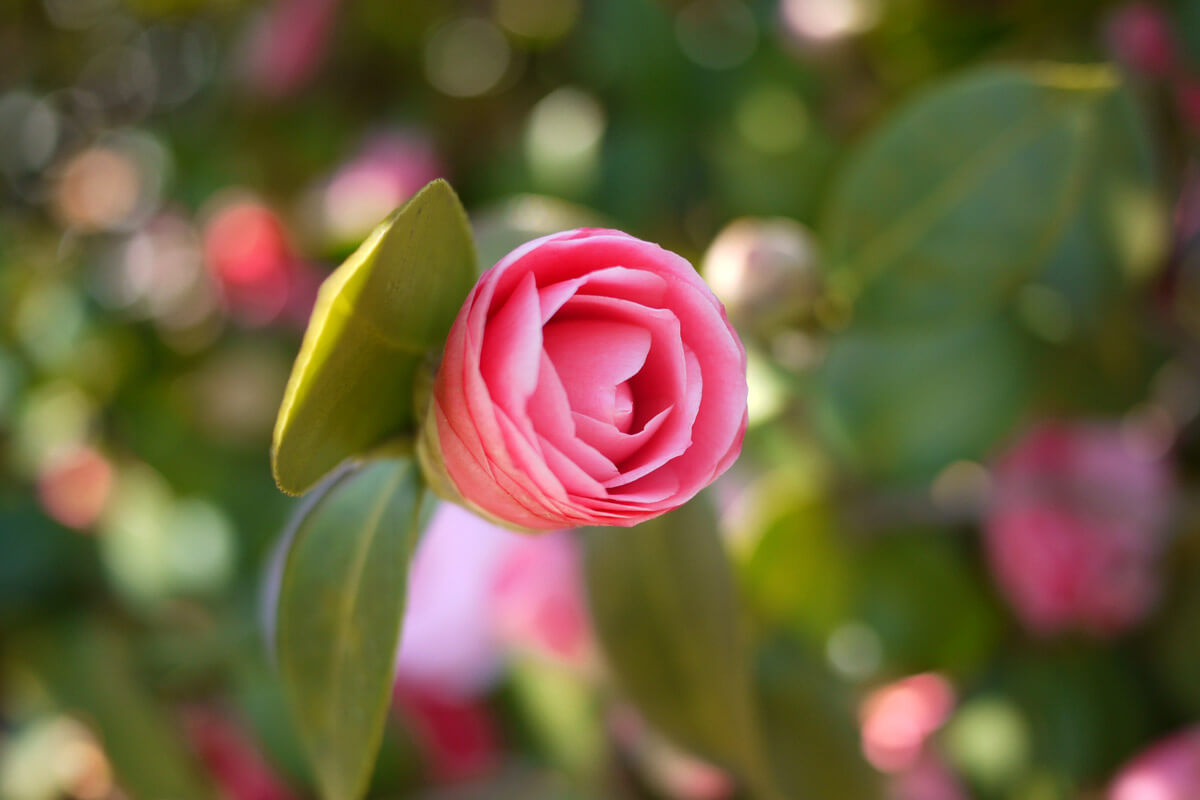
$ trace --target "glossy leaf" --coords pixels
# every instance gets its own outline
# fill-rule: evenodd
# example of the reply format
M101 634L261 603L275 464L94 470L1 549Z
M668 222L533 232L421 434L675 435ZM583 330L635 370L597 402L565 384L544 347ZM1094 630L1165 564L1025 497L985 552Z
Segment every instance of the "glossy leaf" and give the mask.
M1113 209L1136 209L1137 220L1120 237L1121 259L1137 272L1160 251L1164 231L1151 160L1147 157L1144 132L1114 73L1107 68L1057 66L1034 69L994 68L978 71L928 93L904 109L858 153L836 187L828 220L830 258L843 299L853 299L856 325L866 329L927 327L970 319L1000 308L1027 282L1040 276L1082 214L1110 220L1124 217ZM1108 227L1091 225L1091 234L1107 237Z
M411 433L415 420L413 393L418 371L441 350L450 326L475 279L475 253L464 211L449 184L436 179L381 224L356 251L323 284L277 418L272 451L273 472L280 487L291 494L303 493L346 458L360 454L390 436Z
M1025 340L1007 319L999 318L976 325L881 336L859 331L848 331L834 338L817 378L814 394L817 418L829 441L859 470L871 475L905 481L926 479L955 459L978 458L1020 418L1031 392Z
M381 459L349 470L328 485L299 525L284 569L277 615L277 657L286 696L326 800L353 800L364 793L379 746L392 690L395 658L405 602L408 562L420 529L427 496L415 465L409 459Z
M781 640L769 643L759 656L756 673L756 696L763 735L778 784L786 797L801 800L874 800L883 797L882 782L862 756L851 692L825 668L819 656L807 652L794 642Z
M596 631L618 684L656 728L687 748L745 774L759 758L751 703L749 666L731 568L715 525L713 511L699 499L676 511L630 529L595 529L585 535L585 567L588 595Z

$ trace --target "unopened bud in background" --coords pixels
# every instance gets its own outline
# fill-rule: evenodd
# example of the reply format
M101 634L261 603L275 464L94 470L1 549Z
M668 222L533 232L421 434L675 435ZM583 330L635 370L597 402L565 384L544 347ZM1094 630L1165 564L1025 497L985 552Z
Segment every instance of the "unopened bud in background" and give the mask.
M730 319L736 327L748 334L768 335L789 324L800 324L808 319L821 290L817 244L808 229L793 220L782 218L743 218L731 222L717 235L704 256L701 271L712 290L725 306Z

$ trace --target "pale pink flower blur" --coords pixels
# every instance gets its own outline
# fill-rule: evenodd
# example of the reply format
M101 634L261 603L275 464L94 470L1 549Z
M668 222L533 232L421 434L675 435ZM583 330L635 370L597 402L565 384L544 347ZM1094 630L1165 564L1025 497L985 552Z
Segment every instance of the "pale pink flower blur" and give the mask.
M1200 726L1194 726L1157 743L1141 753L1121 769L1110 785L1106 800L1194 800L1200 796Z
M1119 633L1144 619L1160 593L1159 558L1165 544L1165 526L1170 498L1170 474L1161 456L1144 446L1130 430L1113 425L1045 424L1029 432L996 464L994 492L986 521L986 546L992 574L1020 619L1032 630L1045 635L1078 628L1101 636Z
M505 652L513 648L579 668L585 667L593 650L591 630L584 597L578 548L572 534L564 531L529 537L500 528L453 504L441 504L418 547L410 577L409 596L398 666L398 679L405 684L432 688L452 696L474 695L486 687L499 669Z
M512 646L532 650L538 655L579 667L585 666L592 655L592 634L582 586L580 555L576 541L569 532L557 532L536 537L517 536L503 559L492 586L492 617L498 637Z
M357 242L389 214L429 182L445 174L445 170L428 137L413 131L391 130L373 135L363 145L360 150L331 176L317 194L317 214L325 235L335 242Z
M51 518L68 527L76 529L88 528L97 521L106 506L114 484L114 472L111 464L103 455L90 446L80 445L53 454L39 472L37 479L37 494L40 505Z
M927 747L916 763L906 770L891 776L888 786L888 800L970 800L970 796L959 778L939 756Z
M949 718L955 703L955 695L952 685L944 676L933 672L914 675L876 689L867 696L860 707L861 735L864 754L872 765L883 772L900 773L915 767L921 758L927 741Z
M492 597L491 586L515 535L497 527L456 506L441 503L420 542L410 570L407 605L397 669L398 680L406 684L436 689L447 695L467 696L486 688L498 670L501 659L500 643L493 629L491 615Z
M254 89L266 95L285 96L294 93L313 78L326 56L339 0L276 0L250 32L243 46L247 79Z

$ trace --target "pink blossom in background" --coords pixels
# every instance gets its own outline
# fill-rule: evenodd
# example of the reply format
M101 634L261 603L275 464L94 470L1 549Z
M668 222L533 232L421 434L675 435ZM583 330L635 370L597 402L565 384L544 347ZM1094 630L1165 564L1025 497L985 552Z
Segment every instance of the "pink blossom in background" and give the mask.
M75 529L88 528L98 520L106 505L114 484L114 471L109 461L91 446L79 445L54 454L40 470L37 479L37 495L40 504L49 517L66 526Z
M992 574L1017 614L1030 629L1044 635L1077 628L1099 635L1117 634L1141 621L1152 607L1159 593L1158 559L1163 548L1170 495L1170 477L1166 463L1128 429L1115 425L1045 424L1028 433L996 463L993 495L985 525L986 547Z
M1175 87L1175 100L1178 111L1184 122L1191 130L1193 134L1200 134L1200 78L1190 76L1178 81Z
M492 614L497 634L506 644L577 667L585 667L592 655L592 635L583 587L583 580L578 543L570 532L556 532L537 537L518 536L502 561L494 581Z
M246 75L251 87L264 94L284 97L303 87L316 73L326 56L339 0L276 0L251 30L243 46Z
M317 193L318 215L325 235L334 241L356 243L367 235L376 225L430 181L446 174L429 138L415 131L394 130L376 134L369 138L355 155L335 172Z
M434 778L440 782L451 783L479 777L495 769L499 763L502 751L497 725L488 707L478 699L443 693L427 686L411 686L402 681L397 684L394 699L395 706L410 725Z
M577 229L530 241L507 255L483 275L466 300L450 332L419 443L422 466L437 491L509 527L545 531L589 525L633 525L679 507L724 472L738 456L747 423L746 354L721 305L685 258L615 230Z
M183 719L186 737L197 756L220 789L221 796L230 800L293 800L297 797L262 755L259 748L246 731L228 715L212 708L194 707L185 711Z
M1107 37L1111 48L1117 59L1139 72L1153 77L1164 78L1169 76L1175 68L1177 58L1174 40L1166 15L1156 4L1145 2L1135 2L1121 8L1110 17L1107 29Z
M888 784L887 800L970 800L970 796L959 778L944 761L927 747L914 765L899 773L892 775Z
M1105 800L1195 800L1200 797L1200 725L1176 734L1152 746L1123 767L1111 783Z
M210 272L230 313L242 322L252 325L265 325L276 319L288 306L298 259L289 241L283 222L271 208L257 200L243 198L222 205L212 215L205 226L203 234L205 256Z
M864 755L874 767L884 772L899 773L913 768L920 761L928 738L947 721L955 705L954 688L945 677L937 673L922 673L892 683L875 690L866 697L860 708L861 736Z
M398 680L405 684L426 687L451 696L469 696L488 686L499 668L501 657L500 644L493 627L493 604L492 587L503 562L516 541L517 535L502 529L457 506L445 502L439 506L416 551L410 573L406 611L397 670Z

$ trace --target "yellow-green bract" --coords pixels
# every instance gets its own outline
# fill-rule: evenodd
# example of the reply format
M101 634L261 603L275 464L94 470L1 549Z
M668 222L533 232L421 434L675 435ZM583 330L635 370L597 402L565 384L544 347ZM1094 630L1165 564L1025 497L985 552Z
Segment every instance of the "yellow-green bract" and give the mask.
M475 253L466 215L449 184L439 179L429 184L379 226L358 249L323 283L277 418L272 449L272 468L279 487L290 494L301 494L346 458L362 454L391 436L410 437L415 427L414 386L419 370L440 352L448 331L475 278Z

